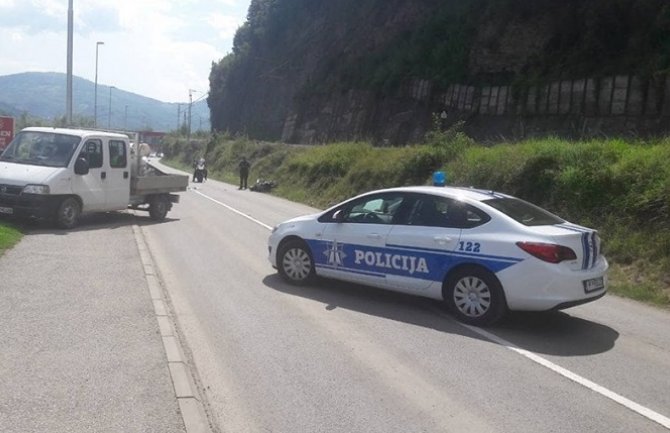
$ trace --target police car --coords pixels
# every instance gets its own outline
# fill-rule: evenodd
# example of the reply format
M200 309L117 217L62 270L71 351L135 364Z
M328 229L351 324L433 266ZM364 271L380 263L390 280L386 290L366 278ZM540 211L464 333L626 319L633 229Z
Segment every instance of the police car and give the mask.
M317 275L442 300L459 320L474 325L493 324L509 310L540 311L562 309L596 300L606 293L608 262L601 253L601 242L595 230L570 223L530 203L505 194L469 188L425 186L378 190L354 197L318 214L295 218L275 226L269 239L269 260L287 282L300 285L310 283Z

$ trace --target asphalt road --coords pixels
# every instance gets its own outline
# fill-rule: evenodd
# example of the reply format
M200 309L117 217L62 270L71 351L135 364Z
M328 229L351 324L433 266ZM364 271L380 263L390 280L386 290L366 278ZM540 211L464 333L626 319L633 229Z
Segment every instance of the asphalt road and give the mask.
M551 314L513 314L497 327L482 330L457 323L438 302L327 280L302 289L285 284L267 262L267 238L274 223L316 210L265 194L238 190L233 186L210 180L187 191L162 224L141 226L168 293L214 420L220 432L386 432L662 432L670 430L670 313L608 295L594 303Z

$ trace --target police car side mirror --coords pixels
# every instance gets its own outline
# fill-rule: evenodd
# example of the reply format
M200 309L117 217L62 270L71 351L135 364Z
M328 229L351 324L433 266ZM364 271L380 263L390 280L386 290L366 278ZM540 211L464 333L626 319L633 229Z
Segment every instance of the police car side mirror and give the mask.
M80 175L85 175L89 173L89 166L88 162L85 158L81 157L76 160L74 167L74 170L75 174Z
M333 219L334 221L339 223L344 221L344 213L342 209L338 210L333 214Z

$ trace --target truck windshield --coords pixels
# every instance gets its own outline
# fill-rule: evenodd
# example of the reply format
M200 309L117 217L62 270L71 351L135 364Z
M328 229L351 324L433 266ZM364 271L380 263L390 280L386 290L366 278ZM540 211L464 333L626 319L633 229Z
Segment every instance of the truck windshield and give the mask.
M80 141L80 137L58 133L39 131L23 131L18 133L14 139L0 156L0 161L5 161L14 163L55 167L66 167L70 161Z

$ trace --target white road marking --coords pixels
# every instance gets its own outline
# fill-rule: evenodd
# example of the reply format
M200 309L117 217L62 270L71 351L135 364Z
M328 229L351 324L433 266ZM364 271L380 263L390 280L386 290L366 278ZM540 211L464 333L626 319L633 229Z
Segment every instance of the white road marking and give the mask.
M661 425L667 429L670 429L670 418L658 413L631 400L568 370L541 357L534 353L519 347L510 342L483 329L458 322L463 326L470 330L491 341L509 349L546 368L615 402Z
M468 329L491 341L500 345L568 379L593 391L637 413L650 420L659 424L667 429L670 429L670 418L663 415L622 396L610 390L547 360L534 353L519 347L510 342L483 329L458 322L455 322ZM252 217L204 194L196 190L194 192L248 219L269 230L273 230L271 227ZM439 315L444 315L440 311Z
M235 213L271 231L272 227L267 225L251 216L240 211L213 198L194 189L192 191L213 202L218 204Z

